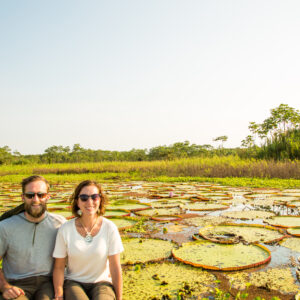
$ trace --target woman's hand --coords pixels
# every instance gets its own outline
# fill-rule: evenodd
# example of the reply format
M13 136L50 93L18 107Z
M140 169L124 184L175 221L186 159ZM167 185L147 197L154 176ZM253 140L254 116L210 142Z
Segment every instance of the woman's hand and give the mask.
M54 268L53 273L53 281L55 296L53 299L56 300L62 300L63 298L63 293L64 275L64 271L66 262L66 258L55 258Z
M122 300L122 289L123 285L122 278L122 271L120 261L120 254L116 254L108 257L109 261L109 266L112 279L112 284L113 284L116 295L116 299L118 300Z

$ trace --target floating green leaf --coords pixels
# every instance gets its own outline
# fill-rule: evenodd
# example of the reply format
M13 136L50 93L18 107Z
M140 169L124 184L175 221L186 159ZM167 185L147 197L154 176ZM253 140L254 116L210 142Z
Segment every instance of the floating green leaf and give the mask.
M263 264L269 261L271 258L270 251L262 246L256 245L230 244L231 245L213 243L209 241L195 241L193 242L185 243L178 249L173 249L172 253L175 258L185 263L195 266L209 269L229 271L249 268Z

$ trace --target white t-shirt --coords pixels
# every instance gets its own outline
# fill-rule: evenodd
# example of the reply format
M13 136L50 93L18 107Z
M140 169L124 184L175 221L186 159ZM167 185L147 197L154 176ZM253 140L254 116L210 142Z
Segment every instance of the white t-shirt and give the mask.
M66 278L68 279L86 283L93 283L103 281L113 282L110 274L108 256L114 255L120 253L124 250L117 226L111 221L103 217L102 218L102 224L98 233L93 237L93 241L89 243L78 233L75 223L75 219L72 219L61 226L56 237L56 243L53 255L56 258L63 258L67 257L67 263Z

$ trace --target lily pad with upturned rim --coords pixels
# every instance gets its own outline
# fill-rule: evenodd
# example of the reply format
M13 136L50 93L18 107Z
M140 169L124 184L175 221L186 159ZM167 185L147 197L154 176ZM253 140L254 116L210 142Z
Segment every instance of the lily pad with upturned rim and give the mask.
M179 249L173 249L172 252L173 256L178 260L196 267L201 267L206 269L228 271L240 270L255 267L269 262L271 258L271 254L269 250L263 246L258 244L251 245L235 244L229 244L231 245L213 243L209 241L197 241L184 243Z
M300 227L293 227L288 229L287 228L287 232L291 235L298 237L300 237Z
M230 211L224 212L221 214L223 217L227 217L229 218L246 220L251 219L263 219L270 218L276 215L274 214L276 213L263 211L253 210L248 210L246 211Z
M220 210L224 210L229 208L230 207L225 205L212 203L207 203L195 202L197 203L186 204L181 207L184 209L185 209L193 211L209 211Z
M280 245L288 248L294 251L300 252L300 238L294 237L290 238L288 238L283 240L283 241L280 242Z
M286 236L278 230L270 226L255 224L239 224L229 223L224 225L210 226L204 227L199 229L199 235L204 238L213 242L220 243L237 243L242 239L243 242L250 243L263 243L268 244L282 240Z
M106 218L117 217L123 217L128 216L130 215L130 211L126 210L106 210L104 215Z
M110 205L107 206L107 210L129 210L133 212L139 211L142 210L149 209L150 205L148 204L143 203L143 204L138 201L130 200L120 200L114 202Z
M264 221L267 223L273 226L285 228L297 227L299 226L300 228L300 216L290 216L286 215L288 216L277 216L267 220Z
M176 216L180 214L181 212L182 211L178 208L160 208L158 209L149 209L141 211L136 212L137 215L142 216L154 217L159 216Z

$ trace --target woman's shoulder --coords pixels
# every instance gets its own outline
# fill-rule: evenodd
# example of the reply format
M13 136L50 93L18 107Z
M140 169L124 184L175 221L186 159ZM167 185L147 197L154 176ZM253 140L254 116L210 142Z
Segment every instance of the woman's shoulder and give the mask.
M59 227L59 231L64 231L71 230L73 228L76 218L73 218L69 220L62 224L60 228Z
M117 228L116 224L112 221L102 216L102 224L106 227L107 227L108 230L113 230L117 229Z

